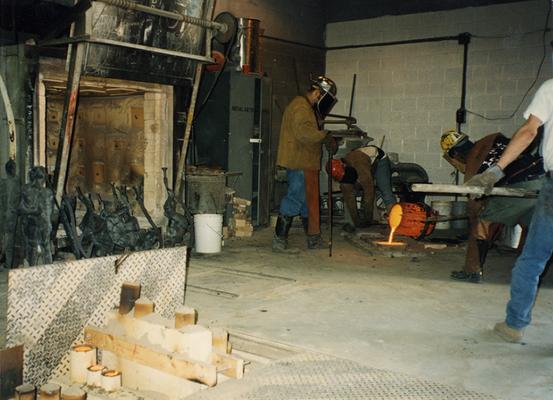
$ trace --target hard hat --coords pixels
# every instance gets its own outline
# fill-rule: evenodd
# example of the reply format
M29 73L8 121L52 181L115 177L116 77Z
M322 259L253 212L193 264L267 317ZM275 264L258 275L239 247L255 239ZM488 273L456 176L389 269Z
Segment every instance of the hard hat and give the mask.
M440 145L444 153L448 152L451 149L467 140L468 140L468 136L461 132L456 131L454 128L443 133L440 140Z
M328 174L329 172L329 168L331 175L333 179L339 182L343 179L345 172L345 168L344 163L340 160L336 159L332 159L331 162L331 167L330 169L329 167L329 162L327 162L326 166L326 170Z
M312 87L318 88L319 89L323 92L332 94L333 97L335 97L337 93L337 88L335 82L325 76L321 75L313 79L311 79Z

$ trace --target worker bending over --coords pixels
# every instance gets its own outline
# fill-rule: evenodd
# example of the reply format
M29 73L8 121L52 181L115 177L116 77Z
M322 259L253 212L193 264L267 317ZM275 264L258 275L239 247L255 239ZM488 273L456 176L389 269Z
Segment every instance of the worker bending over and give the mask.
M518 224L524 227L529 225L533 210L536 203L535 199L493 196L482 199L469 199L467 203L467 211L470 227L465 262L462 270L452 271L450 278L475 283L480 283L482 279L483 267L490 245L498 236L504 226L514 226ZM501 157L510 140L500 133L491 134L473 143L466 134L451 130L442 135L440 144L444 152L443 157L457 169L465 175L465 182L477 174L485 171ZM505 176L498 186L531 190L539 190L543 184L544 174L542 157L532 151L538 146L536 144L520 155L505 171Z
M340 189L343 195L344 203L354 225L344 224L345 231L353 232L356 228L369 226L373 221L373 210L375 198L375 186L380 193L388 212L396 200L392 188L390 160L383 150L373 145L369 145L352 150L342 159L332 159L330 172L334 180L340 183ZM363 193L360 210L357 209L356 191L360 187ZM327 164L327 172L329 172L328 163Z

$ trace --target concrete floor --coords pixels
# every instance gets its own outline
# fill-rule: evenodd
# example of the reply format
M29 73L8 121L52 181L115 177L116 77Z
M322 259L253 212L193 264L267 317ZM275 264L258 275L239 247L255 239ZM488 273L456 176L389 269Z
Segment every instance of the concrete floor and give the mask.
M509 288L510 271L515 258L515 254L492 251L488 259L486 283L478 285L452 281L448 278L451 270L460 268L464 258L464 246L457 246L416 257L391 258L383 255L372 255L367 251L354 246L336 232L333 257L329 259L327 250L303 251L296 255L275 254L270 251L271 229L255 231L253 238L227 240L222 253L209 256L193 255L190 261L186 304L199 310L199 324L226 326L230 330L289 344L351 360L375 368L384 369L496 396L500 399L553 399L553 362L552 277L544 279L534 311L534 321L527 330L524 344L509 344L496 337L491 330L495 322L503 319ZM291 231L291 246L305 249L305 240L300 228Z
M496 337L491 330L495 322L503 319L509 288L510 271L515 258L515 254L493 250L488 257L486 282L478 285L452 281L449 277L450 270L460 268L464 258L464 246L451 246L444 250L426 251L423 255L395 258L371 253L353 245L336 230L333 257L329 259L327 250L303 251L296 255L276 254L270 251L271 229L255 230L253 238L227 240L222 252L216 255L192 255L189 265L186 304L199 309L199 324L227 327L231 332L239 332L353 361L374 368L383 369L495 396L499 399L553 399L553 277L545 277L534 310L534 321L527 330L524 344L509 344ZM290 242L292 248L305 249L305 240L301 228L292 228ZM0 276L0 305L5 306L6 276L4 271ZM4 325L4 313L0 311L0 326Z

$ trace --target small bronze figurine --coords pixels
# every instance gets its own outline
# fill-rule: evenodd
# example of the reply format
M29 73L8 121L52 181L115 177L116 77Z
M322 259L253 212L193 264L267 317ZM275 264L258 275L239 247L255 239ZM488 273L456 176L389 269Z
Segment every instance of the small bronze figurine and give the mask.
M29 173L29 182L23 186L21 193L21 200L19 205L18 212L21 217L25 247L25 258L29 265L48 264L52 262L51 238L52 226L52 222L55 218L56 211L54 205L54 198L52 189L45 187L47 176L45 168L41 166L34 166Z

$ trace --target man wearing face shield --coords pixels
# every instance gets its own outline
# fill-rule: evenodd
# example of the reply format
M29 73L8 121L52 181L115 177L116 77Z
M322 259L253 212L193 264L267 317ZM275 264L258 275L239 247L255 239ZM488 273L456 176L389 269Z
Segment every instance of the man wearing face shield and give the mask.
M334 82L326 77L320 76L311 81L311 85L308 91L302 96L295 97L285 109L282 120L277 158L277 165L285 168L288 182L288 188L286 196L282 199L272 244L273 251L286 251L288 234L294 217L300 215L307 238L307 248L312 249L322 248L323 244L320 229L319 196L319 174L323 143L330 146L334 140L322 129L320 123L328 114L336 102L336 86Z

